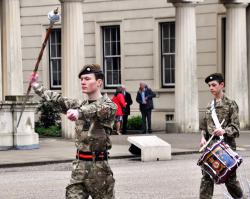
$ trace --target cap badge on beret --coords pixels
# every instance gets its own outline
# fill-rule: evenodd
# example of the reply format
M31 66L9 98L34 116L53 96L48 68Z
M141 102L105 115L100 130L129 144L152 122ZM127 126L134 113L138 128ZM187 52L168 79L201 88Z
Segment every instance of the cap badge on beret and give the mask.
M87 64L86 66L85 64L79 73L78 77L81 78L81 75L85 74L98 73L102 73L102 71L100 67L100 65L96 64Z
M213 80L220 82L224 82L224 79L222 74L220 73L213 73L215 74L210 74L207 78L206 76L205 82L207 83L211 81L215 81Z

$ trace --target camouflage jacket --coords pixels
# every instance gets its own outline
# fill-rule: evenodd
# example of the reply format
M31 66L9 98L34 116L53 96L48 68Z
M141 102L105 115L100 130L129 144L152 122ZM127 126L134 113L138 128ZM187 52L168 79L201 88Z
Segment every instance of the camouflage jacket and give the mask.
M239 122L238 111L238 107L235 101L230 99L224 95L223 99L221 99L221 101L215 103L215 108L218 119L220 123L224 120L222 127L225 130L226 134L224 134L224 141L227 143L234 149L236 148L235 137L239 137ZM206 109L205 116L203 119L201 123L200 129L204 131L204 137L205 137L207 141L211 136L213 132L215 129L215 125L212 118L211 113L211 103L209 103Z
M62 96L58 93L50 90L47 90L40 85L34 88L35 93L44 99L53 103L53 105L57 106L61 112L61 113L66 114L68 109L78 109L79 113L79 117L75 124L75 143L78 150L87 151L104 151L110 149L112 145L109 136L111 133L117 108L115 104L109 99L107 95L102 96L102 98L92 102L85 100L82 101L74 99L70 99Z

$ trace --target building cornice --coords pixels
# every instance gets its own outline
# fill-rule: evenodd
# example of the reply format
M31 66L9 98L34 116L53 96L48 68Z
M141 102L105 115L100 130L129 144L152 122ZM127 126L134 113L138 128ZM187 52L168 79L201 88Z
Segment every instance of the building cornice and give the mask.
M225 4L239 4L248 5L246 4L250 3L250 0L220 0L220 3Z
M176 3L180 4L179 3L187 4L188 3L191 4L189 3L194 4L199 3L204 1L202 0L167 0L168 3L178 4Z
M83 2L85 0L58 0L61 2L59 3L72 2Z

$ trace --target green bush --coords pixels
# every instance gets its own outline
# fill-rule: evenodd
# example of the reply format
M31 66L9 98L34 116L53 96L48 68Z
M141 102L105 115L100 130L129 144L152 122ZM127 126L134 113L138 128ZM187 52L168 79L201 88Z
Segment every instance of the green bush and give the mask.
M46 136L50 136L54 137L57 136L61 136L61 125L60 108L53 103L48 101L42 100L41 100L36 112L39 114L39 119L36 123L35 126L35 130L39 135Z
M138 116L132 116L129 118L128 119L128 125L127 125L129 130L141 130L142 126L142 120L141 116L137 115Z
M61 128L58 126L54 126L56 125L48 127L47 128L43 127L36 127L35 130L40 136L47 136L56 137L60 137L61 135Z
M47 128L54 125L59 126L60 126L61 120L61 118L59 112L59 107L55 106L55 104L51 102L43 100L42 101L41 99L40 104L37 109L37 113L40 115L39 120L39 126Z

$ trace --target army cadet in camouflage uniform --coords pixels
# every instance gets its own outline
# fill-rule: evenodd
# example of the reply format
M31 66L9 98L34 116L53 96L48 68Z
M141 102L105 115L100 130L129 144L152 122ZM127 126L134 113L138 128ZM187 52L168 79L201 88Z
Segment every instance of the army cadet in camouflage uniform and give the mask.
M201 142L201 146L205 144L208 139L214 134L215 135L209 146L218 141L220 136L224 136L224 141L234 150L236 150L236 145L235 138L239 136L239 128L238 107L235 101L230 99L224 95L223 91L224 87L224 79L221 73L215 73L208 76L205 80L209 87L211 93L214 97L214 104L217 116L220 123L224 120L222 125L222 129L216 129L216 128L211 115L211 102L207 107L205 115L201 124L201 128L202 135ZM214 183L210 176L206 173L202 171L202 176L200 188L200 199L211 199L213 195L214 187ZM243 193L241 188L239 182L236 177L236 172L231 176L230 176L227 182L225 182L226 187L231 196L235 199L239 199L243 197Z
M103 74L99 65L95 64L90 65L85 65L78 75L81 81L82 92L88 95L88 99L81 102L79 100L69 99L61 96L61 94L45 89L37 83L38 75L36 74L32 74L31 83L35 92L44 99L51 102L61 110L71 121L75 121L75 144L77 149L76 154L76 160L72 162L73 168L70 183L66 189L66 199L86 199L90 196L94 199L114 199L114 185L115 181L111 170L108 163L108 155L107 150L111 149L111 142L109 136L111 133L116 111L116 106L106 95L102 96L100 91L103 83Z

